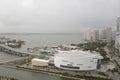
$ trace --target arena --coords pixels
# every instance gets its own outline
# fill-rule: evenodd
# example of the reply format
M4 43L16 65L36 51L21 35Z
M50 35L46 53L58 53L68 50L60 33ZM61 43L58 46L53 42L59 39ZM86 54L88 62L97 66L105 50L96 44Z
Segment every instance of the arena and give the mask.
M75 71L82 70L80 71L85 70L95 70L100 68L101 63L101 59L103 59L103 57L97 54L95 54L85 51L80 51L76 50L74 51L61 51L57 54L55 54L54 59L54 65L59 68L69 70L77 70Z

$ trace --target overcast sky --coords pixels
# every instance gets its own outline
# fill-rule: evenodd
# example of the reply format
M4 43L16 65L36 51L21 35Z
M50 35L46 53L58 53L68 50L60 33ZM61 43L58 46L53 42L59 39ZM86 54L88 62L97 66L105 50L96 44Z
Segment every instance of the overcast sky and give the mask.
M81 32L88 28L99 28L108 26L115 27L116 25L116 20L120 15L120 0L0 0L0 32L10 32L14 33L18 32L20 33L24 32L29 33L47 33L72 32Z

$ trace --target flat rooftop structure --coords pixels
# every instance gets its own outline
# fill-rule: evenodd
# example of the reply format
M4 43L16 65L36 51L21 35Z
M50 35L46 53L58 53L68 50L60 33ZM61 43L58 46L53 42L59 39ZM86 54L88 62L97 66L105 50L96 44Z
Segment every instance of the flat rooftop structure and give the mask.
M62 45L63 47L72 48L79 48L77 46L67 45Z
M79 57L79 58L92 57L97 57L98 59L102 59L103 57L101 55L92 53L88 51L74 50L70 51L59 51L58 54L54 54L57 56L62 57L70 57L74 58Z
M48 64L49 60L39 59L35 58L31 60L36 61L47 62Z

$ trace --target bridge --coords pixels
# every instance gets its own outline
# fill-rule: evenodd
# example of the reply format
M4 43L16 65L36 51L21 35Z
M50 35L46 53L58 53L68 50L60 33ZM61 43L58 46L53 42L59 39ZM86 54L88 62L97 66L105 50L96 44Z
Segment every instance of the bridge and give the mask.
M39 56L37 54L29 53L31 52L26 52L12 48L8 46L1 44L0 45L0 51L13 55L14 55L22 57L33 56Z
M10 60L0 62L0 65L11 63L13 63L21 61L26 61L31 57L20 57L22 58L17 58Z

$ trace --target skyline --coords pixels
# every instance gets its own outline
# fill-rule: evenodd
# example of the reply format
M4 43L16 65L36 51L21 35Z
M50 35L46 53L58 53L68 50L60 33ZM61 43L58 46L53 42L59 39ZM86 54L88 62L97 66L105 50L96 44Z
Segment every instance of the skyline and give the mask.
M119 0L96 0L73 0L31 0L0 0L0 33L77 33L82 32L86 29L91 28L100 28L109 27L116 28L116 22L118 16L119 18L120 14L120 9L119 11L120 4L119 6L120 2Z

